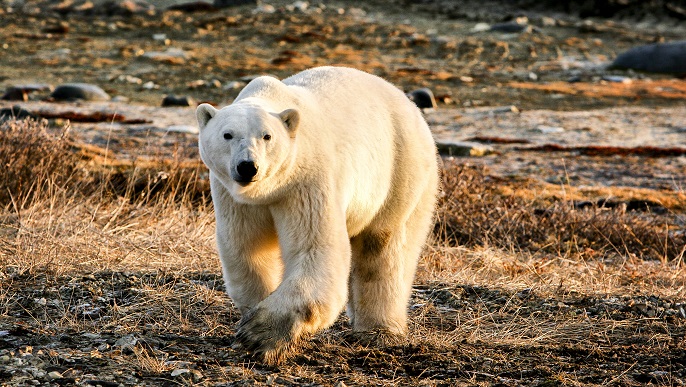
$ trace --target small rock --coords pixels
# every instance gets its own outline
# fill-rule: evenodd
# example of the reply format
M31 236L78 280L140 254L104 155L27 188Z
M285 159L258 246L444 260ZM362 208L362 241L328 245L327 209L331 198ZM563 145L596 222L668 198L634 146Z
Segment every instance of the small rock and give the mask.
M141 85L141 88L145 90L152 90L159 89L160 87L160 86L151 81L148 81Z
M537 74L533 72L529 72L528 75L528 79L532 81L536 81L538 80L538 76Z
M188 54L184 50L176 48L169 48L163 52L157 51L152 51L144 53L142 57L155 61L165 62L169 62L174 64L183 63L188 59Z
M360 8L351 7L345 12L350 16L354 18L362 18L366 16L367 12Z
M474 78L470 76L460 76L459 79L461 82L466 83L470 83L474 82Z
M24 90L19 88L13 87L9 87L5 93L0 99L5 100L24 101L28 101L28 93Z
M677 41L668 43L658 43L635 47L620 54L611 64L608 68L627 69L655 73L680 74L686 74L686 41Z
M245 86L245 84L244 82L236 81L232 81L223 86L223 90L236 90L241 88Z
M512 33L519 33L524 32L530 30L530 26L527 24L521 24L518 22L507 22L505 23L500 23L490 26L489 31L495 32Z
M141 84L143 83L142 79L134 76L128 75L119 75L116 80L123 82L131 84Z
M153 40L160 42L164 42L164 41L168 40L167 35L163 33L158 33L160 34L153 34L152 36Z
M542 26L553 27L557 25L557 20L551 17L545 16L544 15L541 19L541 24Z
M255 5L257 4L257 0L214 0L214 4L213 2L214 7L219 8L223 8L244 5Z
M183 368L179 369L175 369L175 370L171 372L171 376L174 377L185 374L190 373L190 370L186 368Z
M426 88L420 88L422 89L413 90L407 94L408 98L412 101L421 109L433 109L437 107L436 101L433 93L430 89Z
M122 349L133 349L133 348L138 342L138 340L134 335L130 334L122 337L117 340L114 345L115 347L119 347Z
M633 82L631 78L622 76L604 75L601 79L608 82L617 83L629 84Z
M272 14L276 12L276 8L273 6L269 4L260 4L259 6L252 10L253 15L254 14Z
M60 21L54 24L51 24L41 29L41 31L45 33L58 34L66 34L69 32L70 28L69 24L65 21Z
M155 7L152 5L142 0L127 0L113 1L112 0L101 3L101 8L95 11L101 14L101 12L109 16L130 16L140 14L155 15Z
M477 157L484 156L493 153L493 148L490 146L474 142L452 141L438 141L435 143L440 154L448 156L463 157L469 157L467 156Z
M47 378L50 380L59 379L63 378L63 376L60 372L56 371L52 371L47 374Z
M496 107L489 110L488 109L488 114L490 115L501 114L516 113L520 113L520 110L514 105L507 105L509 106Z
M296 11L302 12L306 12L309 6L309 3L304 1L295 1L295 2L291 4L286 6L286 9L291 12Z
M482 23L478 23L470 30L473 32L481 32L488 31L491 29L491 25L481 22Z
M562 133L565 131L563 127L559 127L542 125L538 125L535 130L542 133L547 134Z
M53 100L60 101L72 101L76 100L95 101L107 101L112 98L101 88L95 85L83 83L71 83L57 86L50 96Z
M164 97L161 105L162 107L177 106L195 106L196 104L194 100L188 96L184 96L168 95Z

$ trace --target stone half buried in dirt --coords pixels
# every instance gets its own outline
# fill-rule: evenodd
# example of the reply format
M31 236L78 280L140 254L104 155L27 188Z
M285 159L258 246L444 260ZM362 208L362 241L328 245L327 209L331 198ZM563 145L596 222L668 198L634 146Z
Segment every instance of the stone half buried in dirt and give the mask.
M480 157L495 153L493 147L475 142L446 140L437 140L436 144L439 154L446 156L463 157Z
M0 99L5 100L11 100L28 101L29 95L34 92L47 91L52 91L53 89L52 85L42 84L26 84L24 85L16 85L8 87L3 95Z
M620 54L609 66L610 69L631 69L644 72L659 73L683 75L686 74L686 40L666 43L658 43L635 47L628 50Z
M108 101L112 98L103 89L95 85L83 83L70 83L57 86L50 96L51 99L57 101L74 101L78 100L91 101Z
M416 104L421 110L428 109L433 109L437 107L436 101L433 93L430 89L426 88L422 88L420 89L414 90L406 94L408 98Z
M188 96L166 95L162 101L161 105L162 107L179 106L183 106L185 107L198 105L193 98Z

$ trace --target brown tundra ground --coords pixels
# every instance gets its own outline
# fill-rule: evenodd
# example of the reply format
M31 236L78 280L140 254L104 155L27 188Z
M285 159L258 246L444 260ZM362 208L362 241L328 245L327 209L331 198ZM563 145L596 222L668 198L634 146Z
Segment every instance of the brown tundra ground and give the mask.
M154 13L104 11L107 5L78 2L27 1L23 3L0 2L0 86L78 82L98 84L118 100L107 102L60 103L44 101L47 92L35 92L25 101L0 101L0 109L17 105L44 119L31 122L7 120L0 130L0 386L51 385L110 386L232 385L619 386L686 385L686 81L671 76L610 71L603 66L628 47L684 37L684 22L665 16L581 20L574 14L516 9L516 3L468 2L464 12L442 12L443 2L326 2L326 6L274 1L275 13L255 12L256 5L194 12L166 10L160 1ZM198 158L192 107L158 108L164 94L188 95L198 102L230 103L250 75L269 74L283 77L309 67L330 64L352 66L383 76L407 91L429 86L438 98L438 108L425 114L438 141L469 140L476 146L470 157L443 157L443 191L433 234L422 256L409 309L411 333L402 345L369 347L350 340L347 317L303 343L294 357L279 366L266 366L231 344L239 315L225 294L214 244L214 220L206 173ZM529 29L518 33L479 31L479 23L495 23L527 14Z

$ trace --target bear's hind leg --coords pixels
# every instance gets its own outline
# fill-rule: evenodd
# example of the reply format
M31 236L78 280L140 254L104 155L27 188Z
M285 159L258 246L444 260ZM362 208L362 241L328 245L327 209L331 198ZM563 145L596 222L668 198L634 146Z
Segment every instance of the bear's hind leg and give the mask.
M383 344L399 342L407 331L407 310L418 260L433 222L433 211L435 204L435 195L428 191L404 224L389 231L378 231L366 230L351 239L352 253L352 265L349 283L348 313L356 338L372 343Z

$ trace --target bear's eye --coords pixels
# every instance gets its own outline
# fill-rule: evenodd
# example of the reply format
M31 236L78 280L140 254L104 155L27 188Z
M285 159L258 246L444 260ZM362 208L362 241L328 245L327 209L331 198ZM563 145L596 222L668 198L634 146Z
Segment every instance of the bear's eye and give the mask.
M227 132L223 134L223 138L227 140L231 140L233 138L232 134Z
M271 140L271 135L267 134L266 133L263 137L264 140L267 141Z

